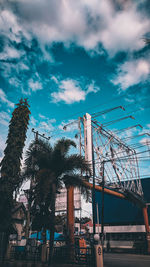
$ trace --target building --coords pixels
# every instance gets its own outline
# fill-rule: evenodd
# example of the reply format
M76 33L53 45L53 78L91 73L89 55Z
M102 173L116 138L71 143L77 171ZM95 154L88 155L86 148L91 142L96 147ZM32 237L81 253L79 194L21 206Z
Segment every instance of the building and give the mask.
M57 213L60 212L58 213L66 212L67 210L67 190L66 188L62 188L60 191L60 194L57 194L56 203L56 204L55 208ZM74 191L74 208L76 211L81 209L81 194L79 190L80 189L75 188Z
M17 234L17 241L20 241L22 236L24 233L24 229L26 218L26 211L25 207L23 203L16 202L12 210L12 214L13 226L14 229L16 234Z
M106 194L104 194L104 224L107 225L115 226L122 225L144 225L144 221L142 212L141 208L138 207L134 204L126 200L117 198L113 196ZM142 186L145 200L148 205L148 209L149 221L150 219L150 205L149 207L150 199L150 178L145 178L147 179L141 179ZM101 219L102 193L96 191L96 203L98 203L99 217L99 221L101 224Z

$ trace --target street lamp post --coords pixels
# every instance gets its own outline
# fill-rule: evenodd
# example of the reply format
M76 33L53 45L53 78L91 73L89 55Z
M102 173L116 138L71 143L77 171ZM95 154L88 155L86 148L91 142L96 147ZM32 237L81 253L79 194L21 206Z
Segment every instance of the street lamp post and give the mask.
M96 232L95 229L95 219L96 211L95 213L96 206L95 191L95 169L94 156L94 152L93 141L92 143L92 168L93 174L92 172L93 176L93 181L92 196L92 205L93 221L93 236L94 236Z

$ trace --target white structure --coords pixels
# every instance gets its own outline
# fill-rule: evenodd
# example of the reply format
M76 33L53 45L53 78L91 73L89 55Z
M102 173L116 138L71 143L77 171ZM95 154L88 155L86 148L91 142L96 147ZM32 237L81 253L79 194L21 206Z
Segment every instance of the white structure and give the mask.
M84 119L84 142L85 156L85 160L89 162L88 163L91 165L91 169L93 172L92 167L92 131L91 118L91 114L90 116L87 112L86 114L83 119Z
M57 194L55 209L56 209L56 212L66 212L67 210L67 192L66 188L62 188L64 189L61 189L60 194ZM75 188L74 191L74 209L76 210L80 210L81 208L81 194L79 190L80 189Z
M92 161L94 157L95 164L95 176L97 177L98 183L102 183L102 173L103 163L105 160L104 173L105 184L113 187L120 188L124 190L128 190L141 195L143 194L140 177L137 157L135 149L134 149L123 141L125 140L118 137L115 132L109 130L96 120L95 117L93 120L90 114L86 113L83 118L84 134L84 146L83 144L85 155L85 159L91 166L91 171L93 166Z
M26 208L27 208L28 202L26 195L24 193L20 195L18 201L18 202L23 203Z

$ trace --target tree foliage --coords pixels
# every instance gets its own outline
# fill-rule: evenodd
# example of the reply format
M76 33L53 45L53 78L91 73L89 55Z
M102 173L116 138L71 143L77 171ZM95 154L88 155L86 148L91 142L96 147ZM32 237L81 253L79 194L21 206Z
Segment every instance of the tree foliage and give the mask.
M9 130L7 139L6 143L6 147L4 151L4 156L0 164L1 168L0 187L0 219L1 217L0 224L0 231L10 233L12 228L12 216L11 216L13 204L14 204L13 199L13 192L19 187L21 162L23 149L26 138L26 134L28 126L30 112L28 103L26 99L21 99L12 113L12 117L9 124Z
M49 220L52 209L52 202L56 197L56 193L64 186L72 186L80 188L83 194L87 197L89 192L85 186L81 174L81 167L83 172L88 172L90 171L89 167L83 157L77 154L69 155L69 148L72 146L76 146L72 140L66 139L62 139L57 142L53 148L48 142L39 139L31 143L26 153L25 165L24 174L24 179L31 179L34 185L30 193L32 200L29 201L32 202L32 209L31 209L34 219L33 218L34 231L36 224L38 229L43 227L47 225L48 230L50 226L50 220ZM55 185L55 193L54 195L53 188ZM39 220L40 217L40 222L35 223ZM88 177L84 177L84 179Z
M0 180L1 184L1 188L4 191L12 194L14 190L18 187L20 180L20 171L22 155L23 150L26 138L26 133L28 128L29 118L30 110L29 112L29 107L28 103L26 99L21 99L18 104L15 105L17 106L14 110L12 114L12 117L9 124L9 130L7 139L6 143L6 147L4 151L4 156L1 162L1 178Z
M77 154L71 155L69 153L71 146L76 147L76 144L72 140L66 139L61 139L52 147L49 143L42 140L37 140L32 143L29 148L26 155L25 166L25 171L24 176L34 180L34 184L32 194L33 199L32 204L32 210L34 210L33 218L34 226L38 226L38 231L40 227L46 227L47 223L49 223L49 227L47 226L51 231L50 247L52 247L54 233L55 215L55 208L56 194L63 186L67 187L72 186L80 188L82 193L87 196L89 192L84 183L81 174L81 168L83 173L89 173L90 169L87 163L83 157ZM89 178L84 176L84 180ZM40 223L36 222L40 219ZM49 250L52 251L52 249Z

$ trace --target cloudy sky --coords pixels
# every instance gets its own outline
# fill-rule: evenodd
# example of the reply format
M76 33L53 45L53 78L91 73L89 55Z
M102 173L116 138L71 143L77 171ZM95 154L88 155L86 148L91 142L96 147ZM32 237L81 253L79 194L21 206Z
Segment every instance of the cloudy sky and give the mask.
M144 37L150 37L150 0L75 0L0 0L0 159L2 158L8 131L8 124L15 105L21 97L28 98L31 112L30 123L27 136L26 148L34 137L31 131L33 127L42 134L44 133L48 136L52 136L51 143L63 136L73 138L77 127L73 124L70 128L74 133L68 131L64 133L62 126L83 115L87 112L92 113L113 107L123 105L126 109L123 114L121 109L100 118L102 123L128 115L135 116L135 121L125 120L111 127L118 129L138 124L143 126L143 131L149 132L150 126L150 45L145 44ZM140 133L134 130L134 134ZM142 136L138 141L142 142Z

